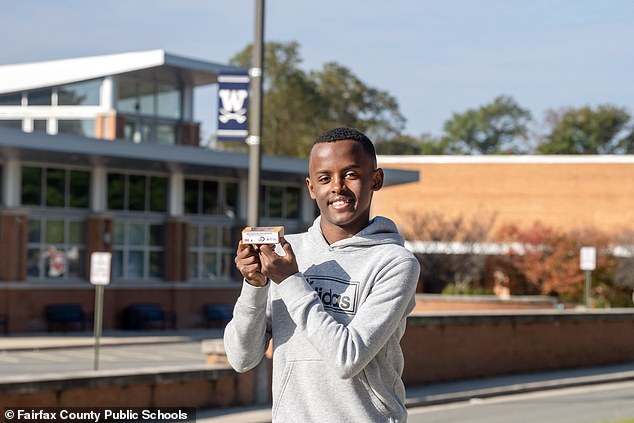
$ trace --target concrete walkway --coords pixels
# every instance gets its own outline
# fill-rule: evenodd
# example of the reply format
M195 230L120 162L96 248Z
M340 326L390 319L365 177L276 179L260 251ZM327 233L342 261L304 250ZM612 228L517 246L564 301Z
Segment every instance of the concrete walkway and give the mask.
M410 407L465 401L473 399L577 386L629 380L634 380L634 361L627 363L576 369L565 369L553 371L510 375L442 383L434 383L419 387L411 387L407 389L406 405ZM106 331L101 339L101 345L131 345L188 342L207 339L221 338L223 330L217 329L201 330L135 332L121 331ZM0 336L0 351L16 351L64 348L91 347L94 341L91 333L78 333L53 334L49 333L17 336ZM202 410L198 412L198 422L215 423L226 423L239 422L243 423L270 422L270 406Z
M128 331L116 330L104 331L100 339L100 345L131 345L154 344L188 342L222 338L223 329L191 329L187 330ZM0 351L18 351L86 347L92 347L94 343L94 337L92 332L66 332L58 333L46 332L44 333L32 333L4 336L0 336Z

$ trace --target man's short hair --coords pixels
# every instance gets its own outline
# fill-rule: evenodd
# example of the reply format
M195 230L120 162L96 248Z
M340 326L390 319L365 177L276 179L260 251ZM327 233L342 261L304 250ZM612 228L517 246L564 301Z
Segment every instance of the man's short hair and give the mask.
M345 140L349 140L359 142L376 167L377 158L376 160L376 152L372 141L362 132L356 129L348 127L338 127L336 128L330 129L322 133L315 138L313 145L326 142L333 142Z

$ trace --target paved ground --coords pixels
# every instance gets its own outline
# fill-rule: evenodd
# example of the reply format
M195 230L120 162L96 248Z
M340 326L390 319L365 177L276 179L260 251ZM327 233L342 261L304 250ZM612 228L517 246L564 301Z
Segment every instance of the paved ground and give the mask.
M422 387L407 389L407 402L413 417L420 414L421 422L467 421L472 422L515 422L540 421L558 423L596 423L592 420L582 420L586 415L572 415L578 420L534 419L524 414L524 420L493 420L487 410L505 409L506 406L492 405L512 403L508 410L523 410L527 413L540 411L550 403L553 407L552 415L565 415L557 411L558 404L595 404L593 409L620 410L619 400L634 404L634 386L625 381L634 381L634 362L615 365L506 376L427 385ZM170 366L176 368L205 362L200 347L200 340L218 338L222 335L219 330L195 330L136 333L124 332L107 332L102 339L101 369L135 369ZM90 333L78 334L40 335L0 337L0 378L31 374L35 377L43 372L68 373L92 369L94 341ZM198 422L246 423L270 421L270 409L266 407L200 410ZM454 420L441 420L458 412L450 411L465 408L465 419L454 416ZM469 418L475 412L484 413L479 421ZM634 417L632 408L624 408L626 417ZM492 408L470 406L491 404ZM612 387L623 382L623 389ZM605 422L614 418L606 414ZM431 414L435 409L439 413L436 417Z
M107 370L114 369L137 369L143 367L190 365L205 363L206 358L201 352L200 340L196 342L184 342L146 345L142 344L130 345L106 346L101 348L99 354L99 369ZM92 370L94 363L94 349L90 347L74 347L72 348L63 348L32 350L4 351L0 352L0 381L4 376L17 375L37 375L44 372L66 372Z

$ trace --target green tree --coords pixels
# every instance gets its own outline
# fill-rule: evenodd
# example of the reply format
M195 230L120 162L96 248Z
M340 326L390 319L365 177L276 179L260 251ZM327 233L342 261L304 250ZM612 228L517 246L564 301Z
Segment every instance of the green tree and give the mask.
M378 154L389 155L439 155L448 154L448 146L445 138L438 138L434 137L430 134L426 133L416 137L404 134L400 135L388 140L377 142L375 146Z
M594 109L588 106L547 112L546 122L552 127L550 131L538 146L538 152L545 154L617 154L634 152L634 132L631 125L629 113L623 108L607 105L602 105Z
M387 92L367 85L356 76L346 67L334 62L325 63L321 71L311 72L311 78L316 82L320 94L327 104L328 118L326 123L328 127L344 125L356 128L364 132L376 142L384 141L400 135L405 123L405 119L400 112L397 100Z
M377 154L386 155L419 155L421 151L420 141L416 137L409 135L402 135L391 139L375 143L375 147Z
M519 106L510 96L498 96L494 101L475 109L469 109L461 114L456 114L444 124L445 140L448 154L505 154L526 152L528 148L526 144L528 136L528 124L532 118L529 111Z
M336 63L326 63L320 71L305 72L300 66L302 61L297 42L280 43L270 42L265 45L264 91L263 102L264 115L263 128L263 151L267 154L307 157L314 138L319 132L334 126L352 126L364 131L376 142L399 135L405 120L399 111L398 102L386 92L366 85L347 68ZM250 67L252 47L249 45L231 59L231 63L243 67Z
M285 43L270 42L265 45L265 65L263 108L265 115L263 122L263 133L264 141L262 145L264 153L269 154L292 156L306 156L315 134L315 128L320 126L326 117L326 105L322 98L314 81L300 68L301 60L299 52L299 44L295 42ZM249 45L231 59L231 63L243 67L250 67L253 46Z

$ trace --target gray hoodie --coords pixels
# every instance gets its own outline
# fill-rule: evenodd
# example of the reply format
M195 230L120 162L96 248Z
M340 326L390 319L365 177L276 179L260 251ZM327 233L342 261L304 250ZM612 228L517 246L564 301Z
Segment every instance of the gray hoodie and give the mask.
M354 236L328 245L321 232L319 217L306 233L286 236L297 258L299 272L287 278L278 285L271 283L260 289L244 282L234 312L234 318L225 329L224 342L228 359L234 369L243 372L253 368L261 361L269 340L273 340L273 422L353 422L406 422L407 414L404 403L405 391L402 381L403 358L399 342L405 330L406 317L415 305L414 295L419 273L419 264L415 257L403 247L403 240L392 221L382 217L375 217L368 226Z

